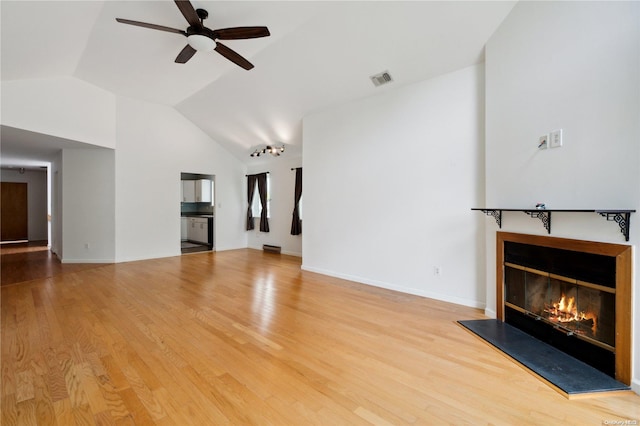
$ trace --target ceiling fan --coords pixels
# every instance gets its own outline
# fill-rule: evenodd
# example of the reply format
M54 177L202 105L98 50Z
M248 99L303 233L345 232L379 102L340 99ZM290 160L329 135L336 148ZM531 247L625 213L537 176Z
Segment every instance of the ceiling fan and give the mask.
M212 30L204 26L203 22L208 16L208 12L203 9L195 9L189 0L174 0L178 8L189 24L186 31L159 25L125 19L115 18L117 22L163 31L181 34L187 37L188 43L176 57L175 62L184 64L198 51L210 51L214 50L226 58L248 71L255 66L233 50L216 40L247 39L265 37L271 34L266 26L236 27Z

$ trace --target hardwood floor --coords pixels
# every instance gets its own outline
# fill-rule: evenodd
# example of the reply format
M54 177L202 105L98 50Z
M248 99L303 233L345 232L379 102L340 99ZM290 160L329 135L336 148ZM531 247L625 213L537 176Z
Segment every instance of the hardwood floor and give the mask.
M50 277L64 273L88 269L101 265L99 264L62 264L60 261L49 249L46 241L34 241L36 242L14 243L7 243L0 245L0 285L7 285L42 278Z
M632 394L569 401L528 372L455 323L459 319L483 318L478 310L349 282L300 270L299 258L247 249L221 252L207 252L171 258L107 265L1 287L2 425L56 424L61 425L170 425L271 424L275 425L412 424L551 424L600 425L608 422L640 419L640 396Z

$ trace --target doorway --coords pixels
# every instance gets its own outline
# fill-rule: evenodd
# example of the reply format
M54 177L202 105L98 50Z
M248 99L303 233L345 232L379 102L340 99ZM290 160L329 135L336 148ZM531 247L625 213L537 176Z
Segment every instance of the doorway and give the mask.
M0 213L0 241L5 242L16 242L28 240L28 206L27 183L15 182L1 182L0 192L1 194L0 200L1 204Z
M180 220L181 228L180 237L181 254L215 250L215 175L182 172L180 178L181 182L180 205Z

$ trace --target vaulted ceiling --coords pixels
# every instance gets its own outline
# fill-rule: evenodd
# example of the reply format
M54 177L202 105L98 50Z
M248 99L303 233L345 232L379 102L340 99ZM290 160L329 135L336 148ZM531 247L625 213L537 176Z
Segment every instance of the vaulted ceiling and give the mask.
M246 40L230 40L223 43L254 63L255 68L247 72L215 52L198 52L187 64L175 64L174 59L187 42L182 35L117 23L115 17L185 29L188 25L173 1L3 1L1 6L2 80L30 79L69 76L80 79L119 95L172 106L242 161L248 161L250 151L259 144L284 143L293 152L300 150L302 143L302 118L310 113L330 106L365 97L482 62L485 43L515 4L510 1L276 1L192 1L194 7L206 9L210 16L203 24L212 29L240 26L264 25L270 29L271 37ZM374 88L369 76L388 70L394 81L390 84ZM28 137L18 143L7 140L3 131L2 144L19 150L20 145L28 145Z

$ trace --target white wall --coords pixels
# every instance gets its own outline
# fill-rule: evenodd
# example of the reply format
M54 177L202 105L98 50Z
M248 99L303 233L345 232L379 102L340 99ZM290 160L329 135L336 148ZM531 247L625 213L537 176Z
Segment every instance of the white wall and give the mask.
M125 98L118 98L117 107L116 192L116 261L124 261L180 255L180 202L181 172L215 175L216 203L215 216L216 250L236 249L248 246L244 226L243 196L245 192L244 177L246 170L244 165L171 107Z
M9 126L108 148L116 148L116 152L91 149L66 150L56 157L52 165L53 206L52 217L52 250L65 262L112 262L180 255L180 172L189 172L216 175L216 250L246 247L247 239L243 226L243 204L245 166L172 108L123 98L71 77L58 78L9 81L2 81L2 124Z
M484 221L469 210L483 201L484 74L482 65L467 68L429 80L385 92L381 95L349 103L306 117L303 122L304 214L303 268L309 270L383 287L471 306L484 307L486 290L482 284L484 275ZM440 275L435 274L434 268L440 268Z
M48 239L47 200L47 181L46 170L25 170L23 174L19 173L19 169L1 169L1 182L8 182L27 183L28 223L28 237L29 241L45 241Z
M1 102L2 110L2 124L8 126L109 148L115 148L115 96L109 92L72 77L61 77L59 78L3 81Z
M113 262L115 258L115 152L110 149L94 148L96 149L63 149L62 154L63 173L62 178L62 209L64 213L62 217L62 263L104 263Z
M486 206L510 208L533 207L536 202L545 202L549 208L640 209L640 61L640 2L519 2L486 46ZM552 235L586 240L625 243L617 225L594 214L552 214ZM487 313L495 313L495 234L497 227L493 219L487 218ZM503 215L503 230L533 234L547 234L540 221L515 212ZM541 151L537 149L538 136L559 128L564 130L564 147ZM634 327L634 390L640 391L640 327ZM640 241L640 229L636 214L632 214L630 244L635 245ZM638 272L634 278L634 305L636 324L640 307ZM638 253L635 249L635 268L640 265Z
M302 235L290 235L292 217L294 204L295 172L291 168L301 167L302 158L298 157L289 158L286 151L278 158L257 159L256 163L249 163L247 173L252 174L269 171L271 190L270 217L269 221L270 233L259 232L259 218L255 219L255 229L251 231L246 231L248 239L248 247L262 250L262 244L281 246L283 254L302 256L302 240L304 233L304 225ZM245 178L244 201L245 211L247 206L246 193L246 180Z

